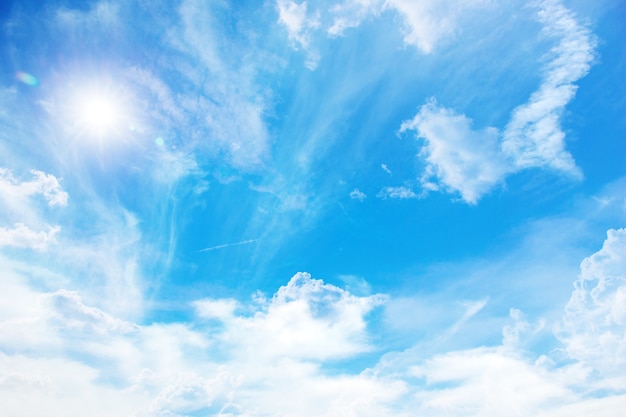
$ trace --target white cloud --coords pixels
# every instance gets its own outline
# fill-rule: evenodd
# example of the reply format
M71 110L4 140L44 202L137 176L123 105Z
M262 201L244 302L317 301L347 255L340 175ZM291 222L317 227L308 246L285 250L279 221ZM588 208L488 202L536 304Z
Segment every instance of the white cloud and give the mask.
M385 199L389 198L396 199L411 199L418 198L418 195L414 193L414 191L408 187L402 186L392 187L394 186L389 186L382 189L377 194L377 198Z
M21 248L30 248L42 251L47 249L48 245L52 243L56 243L55 235L62 229L57 226L48 228L48 231L34 232L23 224L17 222L12 229L9 229L0 227L0 247L5 246L9 246Z
M43 252L51 244L56 243L56 236L62 228L58 226L52 226L45 224L40 215L36 202L31 201L31 197L37 195L43 196L50 207L67 205L68 195L61 187L59 181L54 175L31 169L33 179L29 181L20 181L13 176L12 172L5 168L0 168L0 200L3 204L5 210L0 216L5 221L15 222L12 228L0 227L0 247L7 246L35 249ZM36 231L32 228L44 228L48 230Z
M296 47L300 47L307 52L308 58L306 64L308 68L312 70L316 68L320 59L319 54L310 48L310 39L312 31L320 26L319 13L309 14L307 0L299 4L290 0L277 0L277 4L279 15L279 23L286 27L289 38Z
M125 334L137 331L137 326L114 317L98 308L86 306L77 292L62 289L53 293L44 295L42 301L46 305L50 307L51 315L50 319L59 327L71 332L77 332L83 334L91 334L103 336L113 333L120 333Z
M251 317L238 317L225 336L227 340L236 342L238 349L244 349L237 354L248 357L253 349L256 357L284 357L297 359L318 360L347 357L370 349L367 338L365 315L386 300L384 296L378 295L359 297L337 287L312 278L308 273L297 273L286 285L281 287L270 301ZM271 334L271 340L266 337Z
M561 113L576 91L575 82L587 74L594 55L594 43L590 31L576 23L573 13L556 1L549 0L538 3L538 15L546 35L557 40L557 44L550 52L551 59L546 67L540 87L530 98L529 102L515 109L503 133L492 127L480 130L473 130L471 119L452 110L438 106L433 99L421 107L414 119L403 122L399 131L416 130L417 136L427 141L419 155L428 163L420 181L425 190L438 190L440 185L449 192L458 192L466 203L474 204L509 174L531 167L550 168L578 178L581 174L570 153L565 150L564 139L565 135L559 126Z
M562 341L569 356L596 369L604 376L613 376L618 379L612 383L623 387L626 382L626 304L626 229L608 230L606 239L601 250L584 260L581 265L581 273L579 278L574 284L575 288L568 303L562 320L556 328L556 334Z
M335 5L330 9L333 16L333 22L327 32L333 36L342 35L346 29L358 26L366 19L371 16L375 17L388 10L398 13L403 22L404 41L406 45L414 46L422 52L427 54L432 52L441 40L455 35L458 27L460 18L468 9L482 7L489 4L489 0L473 0L461 2L450 0L439 1L427 0L418 2L409 0L348 0Z
M426 388L415 395L422 415L431 416L444 414L457 416L467 415L484 416L513 415L534 415L541 411L549 410L556 403L563 403L570 399L570 392L539 366L530 364L524 359L506 352L498 348L481 348L438 355L425 361L420 365L410 368L410 373L415 376L425 378ZM449 385L447 389L436 389L436 385Z
M503 337L503 346L510 347L514 347L520 345L520 339L523 337L528 339L528 332L532 335L536 334L545 328L545 320L541 320L535 324L531 324L527 319L524 313L520 310L516 308L511 308L509 312L509 316L513 320L513 324L504 326L502 331Z
M460 15L469 8L486 5L489 1L479 0L474 0L459 2L451 0L441 1L430 0L417 2L409 0L388 0L385 4L386 8L394 9L403 17L405 25L405 33L404 40L406 44L415 46L425 53L431 53L441 39L454 35L457 27Z
M47 201L49 206L63 206L67 205L68 195L65 191L63 191L58 180L54 175L45 173L37 170L30 170L34 178L30 181L19 182L7 168L0 168L0 195L6 200L19 199L23 199L32 195L41 194Z
M386 164L381 164L381 167L386 173L391 174L393 173L391 171Z
M501 181L507 172L507 166L500 153L498 145L498 131L491 127L479 133L472 129L471 122L466 116L457 114L451 110L438 106L434 99L423 105L413 119L402 123L400 131L415 130L420 138L425 139L425 144L419 154L428 164L421 179L422 186L427 190L437 190L439 181L449 192L459 192L464 201L474 205L479 198Z
M333 16L333 22L328 31L329 35L338 36L342 35L345 30L349 28L358 26L369 16L377 16L382 11L382 7L384 3L382 0L347 0L331 7L330 10Z
M206 299L193 302L197 315L202 318L226 320L233 318L235 310L238 306L238 302L233 299L220 299L216 300Z
M22 302L41 300L39 309L12 309L37 321L22 321L23 329L38 332L40 340L15 339L7 350L8 339L0 338L0 399L10 414L79 415L87 403L97 406L92 415L182 416L186 415L343 416L464 416L537 415L547 417L561 417L583 409L607 417L626 405L626 396L620 394L624 384L612 386L617 393L588 398L584 383L591 373L579 362L559 366L544 355L537 358L516 347L530 326L519 310L510 310L515 324L505 331L505 345L428 354L418 347L385 354L370 368L328 372L321 365L355 357L376 347L368 343L367 314L387 299L381 295L360 297L299 272L270 298L259 297L247 307L231 299L204 299L193 304L199 317L222 319L223 328L202 328L201 323L133 324L84 303L78 293L62 289L48 294L23 293ZM623 276L626 230L611 231L603 249L583 262L581 280L601 282L600 277ZM601 305L602 314L590 313L576 325L585 332L597 330L588 340L593 344L607 327L606 316L621 321L608 302ZM618 374L625 352L614 351L602 360L616 368L597 367L596 379ZM486 300L463 303L463 311L453 328L466 322L484 308ZM1 294L16 290L0 281ZM570 314L570 305L565 314L572 323L581 315ZM46 354L24 347L47 346ZM6 330L7 319L0 315L0 329ZM618 286L601 288L617 294ZM604 301L611 299L595 292Z
M367 197L366 194L355 188L354 190L349 193L351 199L356 199L362 202Z
M565 150L564 140L565 135L560 126L560 116L564 108L574 97L577 87L574 83L587 74L594 56L595 41L589 30L578 23L573 12L567 9L557 0L547 0L539 3L538 17L543 26L543 32L547 37L557 39L558 43L549 53L550 60L546 66L543 81L539 88L530 98L529 102L515 109L503 135L502 147L505 154L513 160L518 168L535 167L548 167L577 176L582 176L570 153Z
M319 19L314 17L309 17L307 12L308 6L307 2L304 1L300 4L290 0L277 0L277 5L279 13L279 22L283 24L287 29L289 34L290 39L295 40L304 47L307 47L309 41L306 32L307 29L319 27Z

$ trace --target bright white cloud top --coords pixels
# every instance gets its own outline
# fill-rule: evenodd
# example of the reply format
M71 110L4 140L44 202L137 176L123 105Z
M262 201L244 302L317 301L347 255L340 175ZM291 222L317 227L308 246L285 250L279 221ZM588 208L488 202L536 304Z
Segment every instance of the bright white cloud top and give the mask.
M259 4L189 0L144 2L99 0L85 2L5 2L0 8L0 174L0 406L5 416L135 416L140 417L277 416L616 416L626 408L626 197L624 47L624 1L602 0L591 7L577 0L509 1L276 1Z

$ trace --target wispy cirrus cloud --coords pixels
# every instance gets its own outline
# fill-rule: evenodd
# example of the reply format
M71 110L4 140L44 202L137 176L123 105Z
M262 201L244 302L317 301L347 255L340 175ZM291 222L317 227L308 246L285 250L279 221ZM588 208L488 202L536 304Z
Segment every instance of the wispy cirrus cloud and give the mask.
M543 26L543 34L548 38L557 40L557 45L548 52L549 61L544 69L543 80L537 91L531 95L529 102L516 108L513 112L512 117L503 133L502 144L503 153L514 162L517 169L532 167L546 167L578 177L582 175L569 152L565 150L565 135L560 126L560 117L565 107L573 98L577 89L576 82L588 73L595 55L595 38L589 30L577 22L575 15L557 0L547 0L538 3L538 18Z

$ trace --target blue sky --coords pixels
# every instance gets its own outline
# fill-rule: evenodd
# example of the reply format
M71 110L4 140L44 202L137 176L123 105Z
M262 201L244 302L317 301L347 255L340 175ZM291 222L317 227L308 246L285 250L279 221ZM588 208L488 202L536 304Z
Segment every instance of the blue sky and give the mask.
M127 416L613 416L626 406L626 100L625 2L619 1L366 0L322 1L21 1L2 2L0 13L0 400L6 416L122 415Z

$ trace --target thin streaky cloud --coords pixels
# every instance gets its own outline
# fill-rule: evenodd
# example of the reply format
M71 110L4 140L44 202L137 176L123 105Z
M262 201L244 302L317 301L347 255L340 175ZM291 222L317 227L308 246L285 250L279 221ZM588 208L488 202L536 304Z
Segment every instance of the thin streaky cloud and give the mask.
M225 248L234 246L238 246L253 243L258 241L260 239L251 239L249 240L245 240L240 242L224 244L213 246L198 250L194 253L198 253L211 251Z

